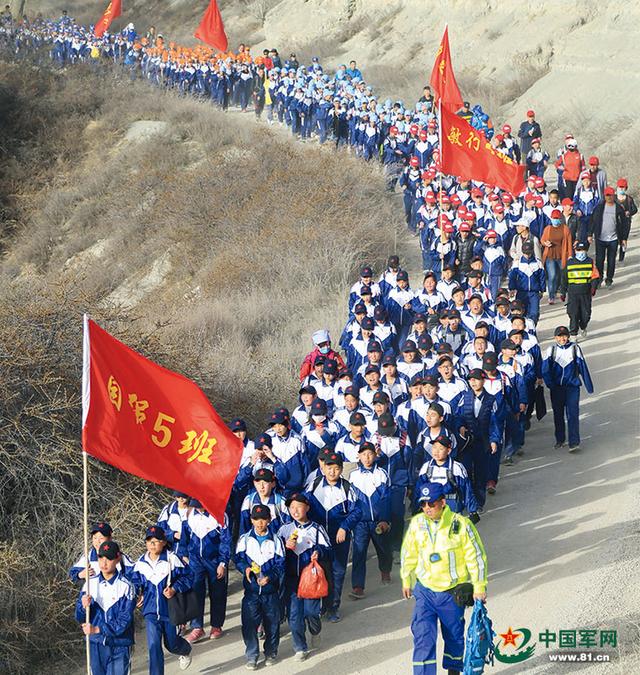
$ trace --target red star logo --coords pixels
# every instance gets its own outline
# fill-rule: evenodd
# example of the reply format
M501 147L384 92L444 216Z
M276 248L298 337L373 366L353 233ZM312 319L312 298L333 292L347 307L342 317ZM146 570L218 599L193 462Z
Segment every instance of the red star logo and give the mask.
M517 632L513 632L513 630L510 626L508 630L505 634L500 634L500 636L503 640L503 646L508 646L506 645L512 644L515 648L517 647L516 643L516 639L523 634Z

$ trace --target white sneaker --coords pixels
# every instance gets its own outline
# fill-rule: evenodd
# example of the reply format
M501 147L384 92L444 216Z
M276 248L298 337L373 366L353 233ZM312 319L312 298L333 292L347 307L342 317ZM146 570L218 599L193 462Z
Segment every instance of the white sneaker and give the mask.
M192 658L191 654L187 655L180 655L178 661L180 670L184 670L188 669L192 662Z
M303 651L299 651L301 652L296 652L294 656L294 660L300 662L305 661L307 657L307 652Z
M586 328L581 330L581 337L582 339L586 339L587 337L587 330Z

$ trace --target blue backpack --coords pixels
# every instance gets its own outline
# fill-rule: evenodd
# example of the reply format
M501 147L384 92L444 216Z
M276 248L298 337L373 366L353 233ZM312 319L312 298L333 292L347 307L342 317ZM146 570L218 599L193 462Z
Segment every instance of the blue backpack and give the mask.
M467 632L463 675L483 674L485 664L493 665L494 655L494 639L496 635L492 627L492 622L487 613L486 606L479 600L475 600L471 618Z

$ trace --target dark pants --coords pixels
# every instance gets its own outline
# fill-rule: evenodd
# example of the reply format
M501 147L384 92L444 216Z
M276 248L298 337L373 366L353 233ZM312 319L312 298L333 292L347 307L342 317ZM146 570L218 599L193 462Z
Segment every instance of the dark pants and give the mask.
M245 654L247 661L256 662L260 653L260 647L257 634L258 628L261 624L265 633L264 652L267 658L277 656L280 637L280 600L277 593L245 594L242 600L241 612L242 634L245 645Z
M576 386L555 386L550 389L551 400L553 411L556 443L564 443L566 439L565 424L565 413L568 427L568 440L570 446L576 446L580 444L579 426L579 409L580 387Z
M131 646L127 646L109 647L99 642L91 640L90 643L90 649L91 671L92 675L128 675L130 668L131 650Z
M535 291L530 291L518 290L516 293L516 299L522 302L525 306L525 310L527 317L531 318L537 324L540 313L540 300L539 293Z
M342 544L333 543L332 548L333 554L331 563L333 584L330 589L330 595L324 600L323 605L329 612L333 612L337 611L341 603L341 596L348 562L351 539L350 533Z
M149 655L149 675L164 675L164 666L163 643L165 647L170 653L178 655L186 655L190 654L192 648L189 642L179 635L177 627L173 625L167 620L158 619L156 616L145 616L145 621L148 651Z
M587 293L573 293L569 292L567 302L567 314L570 320L569 330L572 335L577 335L579 329L586 329L591 317L592 297L589 289Z
M295 589L288 588L287 591L288 597L287 602L288 620L291 631L293 646L295 652L304 652L308 651L308 644L306 638L306 631L307 625L312 636L321 633L321 620L320 615L321 607L321 603L320 599L303 599L298 597Z
M404 533L404 527L405 505L406 487L391 486L391 535L392 549L395 551L400 551Z
M476 439L463 455L460 460L466 469L472 484L472 488L480 507L484 506L486 499L486 485L488 477L490 451L487 450L482 439Z
M615 273L616 261L616 257L618 246L618 241L616 240L610 242L606 242L596 239L596 266L600 274L600 282L606 278L607 281L612 281ZM607 261L607 272L605 277L604 270L605 256Z
M208 591L210 606L210 623L211 627L223 628L226 612L228 580L228 569L221 580L217 578L216 567L212 565L206 565L201 564L191 565L194 578L193 587L198 596L200 602L201 612L200 616L191 622L191 628L203 628L204 622L204 611L206 590Z
M444 642L443 668L462 671L464 650L464 608L457 605L450 593L432 591L417 582L413 592L416 601L411 626L414 644L413 653L413 675L437 675L436 659L436 649L439 620Z
M352 588L365 588L366 564L369 542L372 541L378 557L378 567L381 572L390 572L392 567L391 536L390 532L383 534L375 534L377 523L370 521L361 521L355 526L353 534L352 571Z
M564 180L565 185L564 190L564 197L569 198L573 200L573 198L577 182L577 181Z

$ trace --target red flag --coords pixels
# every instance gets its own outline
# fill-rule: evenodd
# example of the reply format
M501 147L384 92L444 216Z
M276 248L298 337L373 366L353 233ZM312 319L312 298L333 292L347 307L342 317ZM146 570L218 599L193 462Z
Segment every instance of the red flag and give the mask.
M112 0L108 5L104 13L101 18L96 24L94 30L95 37L102 37L105 32L110 26L113 20L121 15L121 0Z
M493 148L483 135L462 118L442 107L440 111L440 161L444 173L473 179L493 184L516 195L524 189L524 166L516 164L511 158Z
M210 4L205 12L201 21L194 34L194 36L209 45L223 52L227 50L228 42L222 18L216 0L210 0Z
M243 444L226 426L198 386L183 376L168 370L150 361L114 338L92 321L85 317L83 383L83 449L90 455L129 473L185 493L198 500L219 522L223 521L225 509L239 466Z
M432 71L430 81L430 85L434 92L435 97L441 101L443 108L455 112L459 110L463 104L463 100L456 81L452 66L450 53L448 33L448 26L446 26L436 57Z

